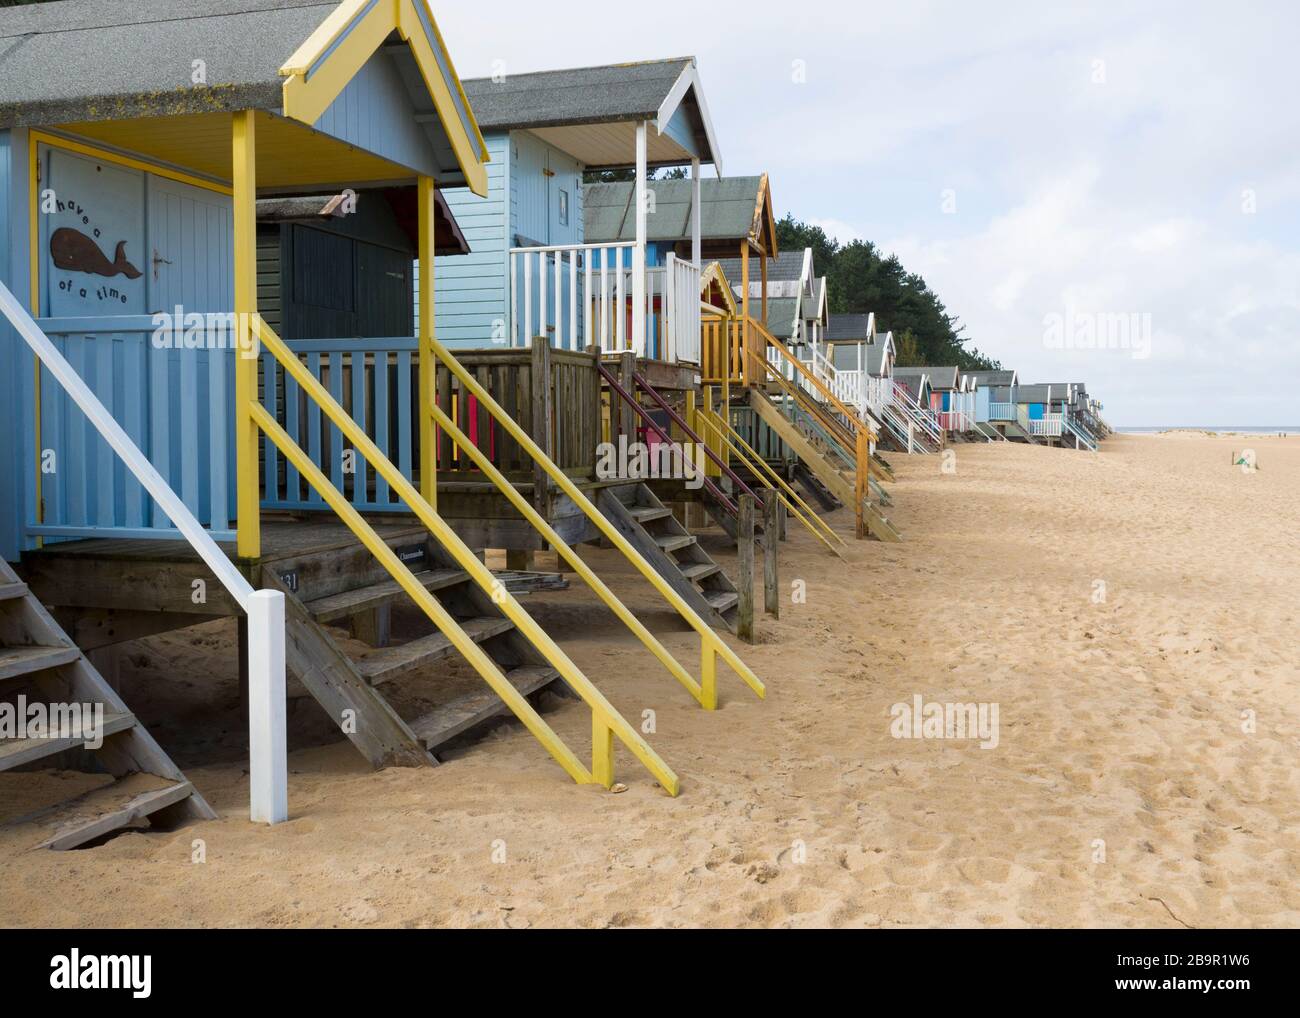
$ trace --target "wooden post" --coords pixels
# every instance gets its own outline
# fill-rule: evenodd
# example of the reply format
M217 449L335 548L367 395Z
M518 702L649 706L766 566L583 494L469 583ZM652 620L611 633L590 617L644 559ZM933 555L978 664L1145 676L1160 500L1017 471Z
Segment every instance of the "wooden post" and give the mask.
M418 179L418 255L420 267L418 362L418 435L420 446L420 494L432 508L437 508L437 445L432 413L437 397L436 388L437 364L432 345L435 329L435 180L421 175Z
M865 428L858 427L856 431L855 521L856 538L860 540L867 537L867 525L865 509L865 503L868 493L869 446Z
M749 246L747 241L742 241L740 247L742 286L742 319L740 324L741 332L741 368L742 384L746 386L754 384L756 371L749 358L750 344L749 309ZM759 377L757 381L761 382L763 378Z
M530 385L532 397L532 439L549 458L553 451L551 440L553 416L553 402L551 382L551 348L547 337L539 335L531 338L531 374ZM549 519L549 498L550 478L543 466L535 461L533 469L533 503L538 512Z
M751 644L755 642L754 614L754 570L755 500L751 494L740 494L739 499L738 544L738 621L737 636Z
M775 488L766 488L763 493L764 505L764 577L765 611L774 618L779 618L778 544L780 537L780 515L781 503Z
M524 571L531 571L533 564L533 552L526 549L506 549L506 566L507 570Z
M372 647L380 648L389 646L391 642L391 602L357 613L352 620L352 631L354 637Z
M769 328L768 315L768 261L765 249L760 255L761 302L761 318L764 328Z
M257 311L256 170L255 116L251 109L234 112L232 119L234 298L238 347L235 363L235 403L234 430L237 488L237 555L242 559L260 558L260 500L258 447L259 431L250 411L258 396L258 352L256 338L252 330L252 317Z
M620 355L619 379L623 388L633 399L637 399L637 387L633 377L636 369L636 354L632 352L625 352ZM638 419L633 408L622 401L618 399L620 415L619 428L629 445L636 441Z

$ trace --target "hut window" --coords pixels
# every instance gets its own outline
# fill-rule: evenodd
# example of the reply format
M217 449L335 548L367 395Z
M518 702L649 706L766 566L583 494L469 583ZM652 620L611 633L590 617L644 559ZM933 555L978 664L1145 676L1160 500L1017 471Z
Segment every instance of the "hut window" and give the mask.
M558 213L560 225L566 226L569 225L569 195L567 190L561 189L558 192Z

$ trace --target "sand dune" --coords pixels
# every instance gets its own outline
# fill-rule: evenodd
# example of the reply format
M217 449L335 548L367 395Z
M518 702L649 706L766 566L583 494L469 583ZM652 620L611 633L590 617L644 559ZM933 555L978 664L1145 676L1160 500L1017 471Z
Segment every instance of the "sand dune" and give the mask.
M0 921L6 925L777 926L1294 926L1300 923L1300 598L1300 440L1175 435L1113 438L1100 455L1006 445L957 446L957 473L941 474L938 458L895 456L894 510L905 544L855 544L841 565L793 530L781 564L783 582L806 580L807 604L784 603L781 621L762 620L760 645L742 651L771 691L760 704L729 674L720 711L704 713L611 619L583 610L593 599L579 588L529 601L575 659L631 719L656 711L655 746L683 778L681 798L665 797L625 751L617 757L623 795L574 787L519 725L506 724L438 769L368 772L346 742L312 746L307 733L329 731L313 703L296 708L290 822L273 829L247 824L241 722L232 702L234 670L221 633L153 641L133 653L124 692L223 815L222 821L160 834L130 833L81 853L22 853L0 834ZM890 707L919 695L927 702L998 704L999 743L892 737ZM698 644L607 551L590 557L684 661L695 662ZM585 707L562 702L546 716L575 747L590 744ZM0 802L24 801L67 775L1 775ZM1244 444L1256 449L1261 470L1247 475L1229 463ZM206 863L191 862L194 839L206 843Z

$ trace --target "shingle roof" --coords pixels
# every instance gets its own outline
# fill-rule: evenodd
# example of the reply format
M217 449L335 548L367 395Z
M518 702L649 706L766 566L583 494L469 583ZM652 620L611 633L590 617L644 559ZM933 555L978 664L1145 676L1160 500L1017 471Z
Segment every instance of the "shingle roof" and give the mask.
M156 113L178 114L247 108L280 109L283 100L280 68L338 4L333 0L60 0L3 9L0 13L0 127ZM196 87L191 79L194 59L205 60L208 83Z
M978 386L1004 386L1013 384L1016 379L1016 372L1012 370L980 370L976 371L964 372L965 376L972 378Z
M482 130L510 130L655 118L662 103L683 72L695 64L693 56L661 60L535 72L463 80L463 86Z
M1034 402L1047 402L1049 398L1049 390L1051 400L1065 400L1068 395L1068 385L1064 383L1019 384L1015 390L1015 401L1019 403Z
M868 335L870 314L831 314L825 333L827 340L848 340L865 339Z
M707 178L701 180L701 240L741 241L753 233L762 182L762 176ZM635 213L632 182L586 184L583 189L584 237L589 244L635 239ZM651 242L673 242L691 239L692 181L672 179L650 181L654 196L654 211L647 215L647 236ZM734 284L739 276L727 271L728 277Z
M793 326L797 303L797 298L768 298L768 330L776 339L789 340L793 334ZM753 318L761 319L761 307L756 307L751 299L750 313Z
M958 385L958 368L954 366L941 366L939 367L915 367L905 368L901 367L895 368L895 376L905 372L915 372L928 374L932 389L956 389Z

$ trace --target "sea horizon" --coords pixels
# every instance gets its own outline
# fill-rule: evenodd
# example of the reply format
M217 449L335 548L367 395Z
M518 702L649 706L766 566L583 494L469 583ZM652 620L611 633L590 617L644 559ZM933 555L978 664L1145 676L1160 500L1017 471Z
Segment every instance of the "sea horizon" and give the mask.
M1118 432L1125 434L1156 434L1169 431L1195 431L1219 433L1239 433L1269 435L1291 435L1300 434L1300 426L1281 426L1273 427L1251 426L1229 426L1181 425L1139 426L1119 426L1114 429Z

